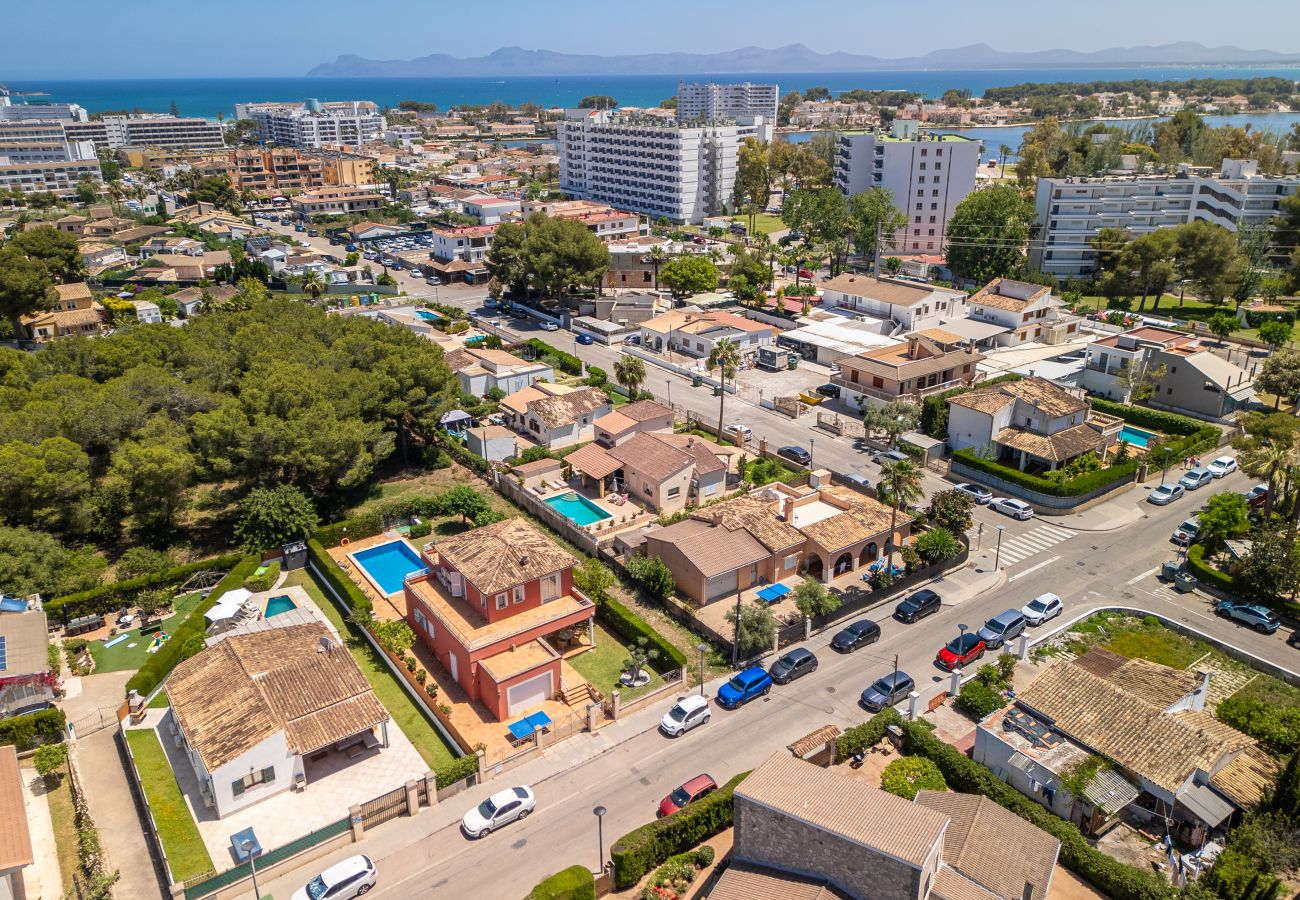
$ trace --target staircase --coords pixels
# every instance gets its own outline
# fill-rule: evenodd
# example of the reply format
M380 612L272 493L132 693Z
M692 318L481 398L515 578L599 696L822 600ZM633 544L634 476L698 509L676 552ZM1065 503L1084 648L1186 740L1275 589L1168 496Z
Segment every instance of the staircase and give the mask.
M583 681L577 684L569 684L562 677L561 682L561 698L564 703L575 710L585 710L588 703L600 703L604 700L601 695L589 682Z

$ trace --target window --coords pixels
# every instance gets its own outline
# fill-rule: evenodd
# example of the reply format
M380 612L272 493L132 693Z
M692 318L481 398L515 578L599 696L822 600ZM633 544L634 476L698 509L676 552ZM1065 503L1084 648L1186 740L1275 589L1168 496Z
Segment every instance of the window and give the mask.
M508 606L509 598L507 593L503 592L495 595L495 607L498 611L504 609Z
M783 568L788 571L796 568L798 564L798 554L791 554L784 559Z
M561 595L562 582L560 573L555 573L540 579L542 603L546 603L556 599Z
M273 783L275 779L275 767L268 767L258 771L254 771L240 779L233 781L231 787L234 797L240 797L249 789L259 785Z
M932 197L938 197L940 193L938 189L933 189L932 192Z
M926 148L922 148L920 152L921 156L923 156L923 157L928 155L928 149Z
M919 169L923 171L927 169L927 163L923 162L922 161L919 165Z
M414 607L414 617L418 628L426 632L432 637L432 632L427 618L419 607Z
M872 386L875 388L883 388L884 384L882 377L878 376L873 376L872 381Z
M674 486L669 488L666 495L668 499L673 499L677 498L680 494L680 486Z
M921 210L923 209L923 204L921 203L917 203L916 206L916 210L920 211Z
M936 162L935 167L934 167L936 171L941 169L942 165L942 163Z
M513 588L513 603L517 605L523 603L525 598L525 593L523 585L518 585Z

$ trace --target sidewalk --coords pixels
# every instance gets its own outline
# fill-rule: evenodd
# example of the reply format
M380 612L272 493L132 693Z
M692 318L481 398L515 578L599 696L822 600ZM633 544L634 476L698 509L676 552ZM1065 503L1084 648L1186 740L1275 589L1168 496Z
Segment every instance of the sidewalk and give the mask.
M1039 516L1040 520L1078 531L1099 532L1114 531L1128 526L1148 516L1145 501L1147 490L1140 484L1116 497L1083 511L1063 516Z

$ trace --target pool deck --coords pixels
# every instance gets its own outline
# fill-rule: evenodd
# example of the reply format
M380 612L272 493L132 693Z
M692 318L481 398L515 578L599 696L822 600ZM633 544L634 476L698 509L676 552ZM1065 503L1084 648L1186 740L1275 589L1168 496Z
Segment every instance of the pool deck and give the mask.
M350 542L348 546L337 546L327 550L331 557L372 602L374 615L379 621L393 621L406 618L406 606L404 594L401 590L393 594L385 594L377 583L373 581L363 565L358 565L352 555L359 551L388 543L396 539L404 540L418 555L421 549L396 532L387 532Z
M643 508L633 496L623 503L615 503L608 494L604 497L596 497L593 491L569 484L561 485L557 480L533 488L532 492L545 502L570 492L578 494L607 514L609 518L599 520L589 525L577 525L594 534L613 533L639 527L658 517L658 514Z

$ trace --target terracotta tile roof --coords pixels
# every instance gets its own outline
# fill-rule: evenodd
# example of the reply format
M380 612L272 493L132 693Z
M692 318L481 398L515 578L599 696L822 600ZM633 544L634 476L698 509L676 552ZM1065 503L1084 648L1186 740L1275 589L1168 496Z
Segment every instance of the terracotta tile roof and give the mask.
M722 526L708 524L696 519L687 519L651 533L647 538L676 546L687 561L705 578L712 578L767 559L770 553L746 529L730 530Z
M965 342L968 339L963 336L939 327L935 327L916 332L918 336L926 337L944 344Z
M892 305L909 307L928 299L935 293L935 289L919 286L915 284L885 279L878 279L868 276L844 273L823 284L823 289L875 300ZM955 295L961 292L947 292Z
M673 410L669 407L652 400L640 400L621 407L618 412L622 415L637 422L641 422L665 416L673 416Z
M1188 695L1199 685L1200 678L1196 673L1186 670L1175 669L1138 658L1128 658L1100 647L1096 647L1074 660L1074 664L1110 681L1125 690L1147 699L1153 705L1167 708Z
M746 530L770 551L775 552L802 544L806 539L805 535L791 525L777 518L772 501L750 495L746 495L706 507L693 514L694 518L722 525L730 530Z
M889 507L872 498L847 490L831 487L824 487L819 491L823 496L838 499L846 508L843 512L801 527L800 531L827 551L833 552L863 541L888 535L892 512Z
M726 464L719 455L725 452L722 447L707 439L696 435L661 432L648 432L648 436L667 444L693 457L697 476L711 474L726 470Z
M1060 847L1060 841L986 797L978 795L923 790L917 793L915 803L950 817L944 836L943 861L998 897L1020 898L1026 884L1032 885L1031 900L1044 900Z
M478 361L466 350L461 348L457 348L444 352L443 357L443 361L453 373L462 371L476 365Z
M526 414L528 410L528 404L533 401L541 399L550 395L535 386L528 386L502 399L500 404L521 415Z
M1087 409L1089 405L1086 400L1043 378L1032 377L1010 382L1004 382L995 386L1003 392L1033 406L1053 418L1059 417Z
M1256 805L1266 793L1274 789L1282 766L1260 746L1249 746L1211 777L1210 785L1240 809L1248 809Z
M1087 424L1080 424L1046 436L1020 428L1007 428L1001 430L991 438L995 444L1023 451L1040 459L1058 462L1069 460L1088 451L1098 449L1107 442L1105 436Z
M58 296L60 302L91 299L92 295L88 285L84 281L79 283L59 284L53 286Z
M708 894L708 900L851 900L851 896L825 881L744 862L731 862Z
M602 479L623 467L623 462L598 445L593 443L581 447L565 456L565 461L577 471L581 472L593 478Z
M1037 286L1002 278L997 278L969 298L970 304L978 304L1014 312L1023 311L1026 307L1049 294L1051 289L1046 286ZM1003 287L1017 289L1016 293L1023 293L1027 295L1024 299L1002 293Z
M935 874L930 897L934 900L1004 900L1004 898L985 889L976 882L950 866L945 864L938 867Z
M569 553L554 543L524 518L515 517L435 542L434 550L484 594L492 595L512 587L573 566L577 562Z
M351 655L323 623L312 623L234 635L179 664L165 682L173 712L191 745L210 773L233 760L283 729L292 752L309 753L387 721L389 717ZM320 652L321 638L330 638L336 645L330 653Z
M682 471L695 461L694 455L661 439L659 435L648 433L638 433L625 442L609 450L609 455L654 481L661 482Z
M617 435L636 426L639 422L626 416L620 410L615 410L596 419L593 424L598 429Z
M34 860L20 772L15 747L11 745L2 745L0 749L0 871L30 865Z
M947 399L948 404L971 409L987 415L991 415L1013 403L1015 398L999 390L1000 385L976 389Z
M786 750L774 754L736 787L734 795L738 802L748 801L865 847L887 854L917 867L924 864L942 839L949 818L945 815L834 772L792 757Z
M521 463L514 466L512 471L525 477L548 474L552 472L559 472L562 467L562 461L555 459L543 458L526 463Z
M555 428L576 422L580 417L589 416L597 410L612 404L608 396L602 391L593 387L586 387L567 393L553 396L549 395L530 401L527 405L527 414L534 417L547 428Z
M840 728L832 724L827 724L790 744L787 748L793 756L800 758L824 748L829 741L835 739L842 733Z

